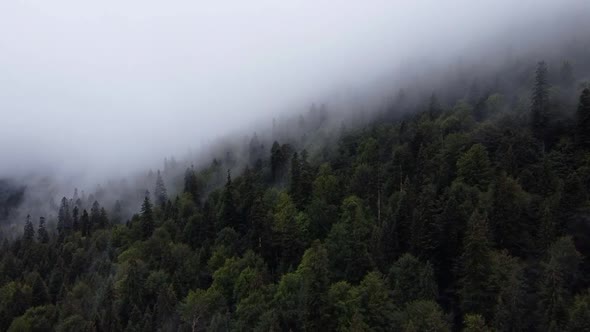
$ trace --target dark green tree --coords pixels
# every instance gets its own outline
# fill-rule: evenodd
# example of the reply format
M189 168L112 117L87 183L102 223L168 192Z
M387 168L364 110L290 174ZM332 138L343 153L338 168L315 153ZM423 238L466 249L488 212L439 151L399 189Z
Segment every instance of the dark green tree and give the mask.
M161 175L160 170L157 171L156 182L154 191L155 203L156 203L158 207L163 208L166 203L168 199L167 191L163 180Z
M464 243L464 250L460 262L461 276L459 293L461 304L461 308L464 313L482 314L485 318L490 316L493 305L493 294L491 290L490 280L491 272L491 246L488 233L487 217L476 211L471 216L465 236Z
M545 62L541 61L537 65L535 77L535 81L532 94L531 117L531 124L533 135L538 139L542 141L545 140L549 123L549 88L550 86L548 80L547 66Z
M49 235L45 226L45 219L44 217L40 217L37 234L37 239L39 243L48 243L49 241Z
M145 239L150 238L155 228L154 217L153 218L152 205L150 199L149 191L147 191L143 201L141 209L141 230L142 238Z
M576 137L577 144L582 148L586 149L590 148L590 89L586 88L582 92L577 110Z
M30 243L34 241L35 233L35 231L33 225L31 221L31 216L27 215L25 222L24 228L23 239L26 243Z

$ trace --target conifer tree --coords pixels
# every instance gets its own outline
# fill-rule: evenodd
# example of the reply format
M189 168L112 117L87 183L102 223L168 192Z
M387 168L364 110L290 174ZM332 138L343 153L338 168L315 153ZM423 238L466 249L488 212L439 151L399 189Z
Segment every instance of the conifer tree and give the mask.
M154 192L155 203L160 207L163 208L168 199L167 192L164 182L161 175L160 170L157 171L156 182Z
M82 236L87 236L91 235L92 227L90 219L88 212L84 209L82 215L80 219L80 221L82 232Z
M91 208L90 213L90 224L91 224L93 228L102 228L102 224L100 216L100 206L98 202L99 201L94 201Z
M223 192L221 200L221 208L219 216L220 229L224 227L231 227L238 231L246 231L240 227L239 222L234 195L234 188L231 176L231 172L228 168L227 175L227 180Z
M79 210L78 205L76 205L73 210L72 213L72 227L74 232L80 230Z
M64 230L70 230L72 227L72 223L69 205L68 201L66 197L62 197L61 203L58 215L58 222L62 225Z
M485 318L489 316L493 301L489 280L491 273L491 247L488 234L487 218L476 211L471 216L465 236L464 243L464 250L461 260L461 287L459 291L461 302L461 307L464 313L482 314Z
M153 218L152 205L150 199L150 195L148 190L146 192L143 203L141 209L141 221L140 225L141 225L142 238L145 239L151 237L155 227Z
M31 221L31 216L27 215L24 227L24 231L23 238L28 244L34 240L35 233L33 225Z
M588 149L590 148L590 89L586 88L581 94L577 112L577 124L576 137L577 143L581 148Z
M531 123L533 134L539 140L544 141L546 134L549 121L549 85L547 75L547 66L545 62L541 61L537 65L535 80L532 96L531 117Z
M45 219L44 217L40 217L37 234L37 239L39 243L48 243L49 241L49 235L46 229L45 224Z

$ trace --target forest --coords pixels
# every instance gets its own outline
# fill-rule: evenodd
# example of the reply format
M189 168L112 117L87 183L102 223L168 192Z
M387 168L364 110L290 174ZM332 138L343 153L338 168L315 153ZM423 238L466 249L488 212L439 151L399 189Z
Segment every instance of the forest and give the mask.
M442 92L400 90L386 106L352 125L329 127L323 125L332 113L324 107L315 107L292 122L299 136L271 140L253 135L241 151L247 161L240 161L228 150L203 165L182 167L178 194L164 179L170 178L171 167L153 173L139 210L127 219L124 202L102 204L97 195L62 197L57 216L27 216L21 233L3 238L0 250L0 331L479 331L590 331L590 311L590 89L581 62L523 60L479 80L469 76L467 83Z

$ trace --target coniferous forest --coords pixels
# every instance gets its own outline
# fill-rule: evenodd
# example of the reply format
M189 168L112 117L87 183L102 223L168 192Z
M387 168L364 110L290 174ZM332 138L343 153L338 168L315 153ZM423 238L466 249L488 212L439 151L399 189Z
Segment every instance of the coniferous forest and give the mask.
M106 194L62 197L57 215L28 215L20 232L10 237L6 232L0 250L0 331L590 331L590 86L584 77L588 63L566 59L543 61L528 58L515 61L489 76L477 79L465 73L451 89L394 92L384 108L340 126L325 126L334 115L329 106L316 107L292 121L297 135L253 135L235 150L222 151L200 166L178 165L151 174L149 188L141 188L141 207L127 216L124 211L136 206L128 202L100 203ZM17 191L0 211L8 210L8 203L18 201ZM177 173L178 191L172 180Z

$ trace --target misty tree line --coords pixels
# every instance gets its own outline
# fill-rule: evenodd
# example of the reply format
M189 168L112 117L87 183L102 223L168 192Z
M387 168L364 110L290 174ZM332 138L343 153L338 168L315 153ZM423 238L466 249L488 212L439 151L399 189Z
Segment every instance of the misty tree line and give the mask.
M239 173L232 152L213 160L209 166L185 169L181 194L170 196L159 171L151 193L146 191L140 211L128 220L121 220L121 202L109 212L94 199L62 198L55 230L42 217L36 225L28 216L22 235L12 241L4 240L0 253L0 330L17 331L301 331L453 331L588 331L590 327L589 203L590 173L590 92L568 61L552 74L545 62L539 62L531 82L525 77L510 76L512 90L490 81L484 89L475 84L448 103L434 93L402 118L394 110L409 107L404 93L398 94L390 109L376 115L363 126L333 130L334 141L307 149L320 127L318 120L297 119L307 137L267 144L254 135L245 150L249 165ZM210 185L223 180L221 187Z

